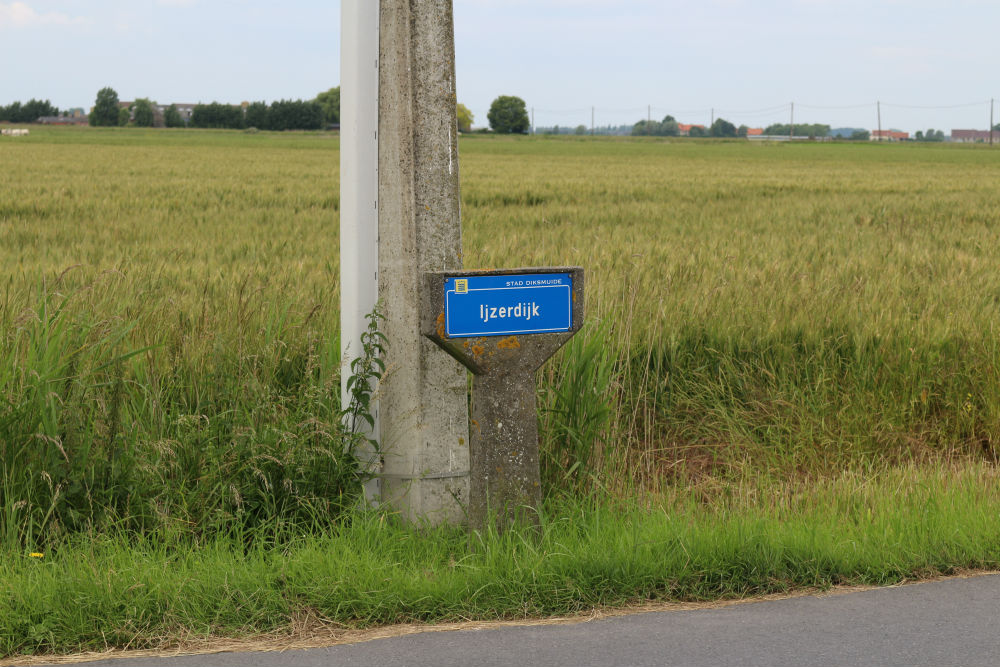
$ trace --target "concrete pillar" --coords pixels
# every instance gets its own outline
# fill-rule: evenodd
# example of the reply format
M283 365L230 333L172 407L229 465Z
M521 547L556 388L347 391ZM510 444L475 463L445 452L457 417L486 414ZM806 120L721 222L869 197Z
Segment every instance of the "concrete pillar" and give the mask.
M411 521L464 522L469 486L468 386L466 370L419 332L423 272L460 269L462 265L452 0L381 0L379 23L379 294L386 317L383 329L389 341L386 375L379 387L381 443L383 454L382 499Z

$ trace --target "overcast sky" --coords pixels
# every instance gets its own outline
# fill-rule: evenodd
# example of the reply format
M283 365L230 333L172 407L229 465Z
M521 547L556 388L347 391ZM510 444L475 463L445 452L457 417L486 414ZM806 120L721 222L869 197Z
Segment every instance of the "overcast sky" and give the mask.
M485 123L490 100L501 94L518 95L534 108L536 125L590 125L593 106L597 125L631 123L650 114L657 119L669 113L681 121L708 124L712 115L755 127L788 120L793 101L796 121L875 128L877 99L882 101L882 127L908 130L988 127L991 98L1000 98L1000 2L983 0L482 0L455 0L458 96L475 114L477 126ZM63 108L92 106L98 89L110 84L123 100L146 96L162 103L310 98L339 82L340 2L323 0L0 0L0 105L37 96Z

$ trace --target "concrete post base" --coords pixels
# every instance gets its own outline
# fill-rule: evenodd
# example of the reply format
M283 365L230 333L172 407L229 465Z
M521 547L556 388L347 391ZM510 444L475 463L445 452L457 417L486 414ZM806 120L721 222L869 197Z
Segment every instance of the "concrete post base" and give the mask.
M516 522L532 523L538 520L537 510L542 502L534 370L513 369L512 372L498 372L474 376L470 455L473 482L470 489L469 510L470 528L483 529L489 517L495 517L498 526L506 526Z

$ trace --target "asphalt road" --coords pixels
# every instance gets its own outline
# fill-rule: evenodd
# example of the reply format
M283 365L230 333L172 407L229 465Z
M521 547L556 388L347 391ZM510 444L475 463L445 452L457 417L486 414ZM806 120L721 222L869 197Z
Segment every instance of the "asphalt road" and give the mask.
M816 667L861 666L995 667L1000 664L1000 574L851 593L758 602L711 609L641 613L567 625L506 626L486 629L423 633L326 648L281 652L235 653L166 658L116 659L86 663L110 667L250 667L254 666L303 667L374 666L440 667L513 665L565 667L608 666L705 666Z

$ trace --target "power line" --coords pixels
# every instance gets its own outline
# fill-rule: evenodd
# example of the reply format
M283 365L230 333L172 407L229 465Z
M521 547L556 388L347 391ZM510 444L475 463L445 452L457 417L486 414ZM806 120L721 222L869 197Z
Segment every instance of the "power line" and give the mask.
M734 114L747 115L769 113L783 111L789 107L788 103L783 104L759 109L747 110L715 109L720 113Z
M673 109L669 107L660 107L654 106L653 111L663 111L670 114L681 114L692 115L707 114L711 112L711 107L691 110L683 110Z
M870 103L847 105L835 106L812 105L799 103L799 106L805 108L825 110L844 110L868 108L876 106L877 102L870 102Z
M569 109L565 109L559 110L536 108L539 113L558 114L569 114L584 113L590 110L588 106L587 108Z
M898 104L882 103L882 105L895 108L931 110L941 110L973 107L978 106L983 106L990 103L990 99L985 101L954 105L933 106L913 105Z
M597 111L603 113L641 113L644 111L648 111L648 109L637 108L621 109L615 109L599 107L595 107Z

